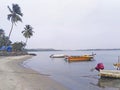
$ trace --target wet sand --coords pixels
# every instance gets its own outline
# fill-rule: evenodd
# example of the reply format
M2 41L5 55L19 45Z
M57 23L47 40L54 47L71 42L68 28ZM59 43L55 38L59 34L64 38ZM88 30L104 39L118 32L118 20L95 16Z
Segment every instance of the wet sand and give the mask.
M32 70L21 66L21 64L23 61L28 59L32 57L33 56L27 55L23 55L25 56L14 56L4 57L0 57L0 90L69 90L62 85L54 80L52 80L49 76L49 75L40 74L35 71Z

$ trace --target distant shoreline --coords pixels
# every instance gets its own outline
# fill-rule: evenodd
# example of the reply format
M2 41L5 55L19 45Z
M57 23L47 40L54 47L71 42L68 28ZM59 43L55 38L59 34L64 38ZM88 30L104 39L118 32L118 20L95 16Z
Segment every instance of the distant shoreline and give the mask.
M26 49L28 52L37 51L35 52L39 51L37 52L42 51L107 51L120 50L119 48L117 49L83 49L71 50L63 50L51 49Z

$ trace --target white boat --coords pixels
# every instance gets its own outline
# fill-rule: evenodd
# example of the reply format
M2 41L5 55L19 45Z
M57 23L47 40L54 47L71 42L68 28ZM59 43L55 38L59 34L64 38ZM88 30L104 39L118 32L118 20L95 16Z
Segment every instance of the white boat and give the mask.
M68 55L62 54L53 54L49 56L52 58L64 58Z
M119 78L120 80L120 70L100 70L99 75L102 79L102 77L107 78Z

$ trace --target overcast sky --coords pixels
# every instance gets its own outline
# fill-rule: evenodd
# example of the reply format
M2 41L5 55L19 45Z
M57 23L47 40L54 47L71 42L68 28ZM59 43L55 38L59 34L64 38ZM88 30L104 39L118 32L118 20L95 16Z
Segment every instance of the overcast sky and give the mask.
M120 0L0 0L0 28L4 29L7 37L11 27L11 22L7 20L7 15L10 13L7 7L7 5L12 6L12 3L17 4L21 7L21 11L25 15L22 17L23 23L19 22L17 24L14 28L11 36L11 40L13 43L19 41L25 41L25 39L21 33L22 29L23 31L26 24L30 24L34 29L32 30L35 32L32 37L28 40L28 43L27 48L44 48L65 49L86 49L107 48L120 48Z

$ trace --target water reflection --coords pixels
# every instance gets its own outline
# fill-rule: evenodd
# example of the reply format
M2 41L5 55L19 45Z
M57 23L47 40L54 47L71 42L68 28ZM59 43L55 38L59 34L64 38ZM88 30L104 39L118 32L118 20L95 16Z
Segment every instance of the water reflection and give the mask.
M116 79L104 78L100 78L98 81L98 85L97 83L98 86L103 88L110 87L115 88L119 88L119 90L120 90L120 79Z

